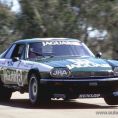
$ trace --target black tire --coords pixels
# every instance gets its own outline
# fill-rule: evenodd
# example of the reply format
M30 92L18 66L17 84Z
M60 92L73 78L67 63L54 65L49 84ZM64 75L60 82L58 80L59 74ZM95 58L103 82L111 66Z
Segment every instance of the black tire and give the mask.
M30 101L33 105L37 105L43 102L43 103L49 101L50 98L47 91L46 92L46 88L45 90L42 86L41 88L40 82L40 78L37 73L34 73L30 75L29 82L29 97Z
M115 96L112 95L104 97L105 102L109 105L118 105L118 96Z
M12 91L11 90L7 88L2 86L1 84L0 86L0 102L8 102L10 100L12 93Z

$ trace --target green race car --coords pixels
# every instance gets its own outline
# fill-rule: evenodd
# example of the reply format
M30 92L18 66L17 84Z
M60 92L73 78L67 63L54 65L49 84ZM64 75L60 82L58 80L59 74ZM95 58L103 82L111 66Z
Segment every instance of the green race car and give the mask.
M29 93L29 98L32 104L37 104L41 102L46 102L53 98L62 98L65 100L75 99L81 97L103 97L106 103L110 105L118 105L118 61L112 60L100 59L98 55L97 58L88 48L84 43L76 39L66 38L35 38L31 39L20 40L13 43L6 51L1 54L0 59L0 101L6 101L11 99L12 92L19 91L22 93L27 92Z

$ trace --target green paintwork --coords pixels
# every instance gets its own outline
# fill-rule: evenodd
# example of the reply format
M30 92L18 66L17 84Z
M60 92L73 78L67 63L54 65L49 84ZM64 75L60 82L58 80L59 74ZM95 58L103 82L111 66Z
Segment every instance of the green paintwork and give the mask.
M96 72L103 71L107 71L112 70L112 68L105 60L96 58L94 57L82 57L84 58L80 57L82 58L76 57L51 57L53 58L49 57L47 58L43 58L40 60L38 60L38 62L54 67L69 67L67 68L71 69L72 72L79 71L87 71L85 72L89 71L87 72L92 71L96 71L94 72L98 71ZM89 65L89 66L86 65L90 64ZM91 64L92 62L92 66ZM81 64L81 68L80 66ZM105 64L105 68L104 66Z

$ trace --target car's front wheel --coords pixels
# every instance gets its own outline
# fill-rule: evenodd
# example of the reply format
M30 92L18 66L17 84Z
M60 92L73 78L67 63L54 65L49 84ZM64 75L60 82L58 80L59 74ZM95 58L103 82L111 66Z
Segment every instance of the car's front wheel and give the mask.
M114 96L112 93L112 95L104 97L105 102L109 105L118 105L118 96Z
M49 99L49 97L47 91L44 91L46 90L42 87L41 87L40 83L40 79L38 75L39 74L34 73L33 75L32 73L29 79L29 96L30 102L34 105L36 105L43 102L47 102Z

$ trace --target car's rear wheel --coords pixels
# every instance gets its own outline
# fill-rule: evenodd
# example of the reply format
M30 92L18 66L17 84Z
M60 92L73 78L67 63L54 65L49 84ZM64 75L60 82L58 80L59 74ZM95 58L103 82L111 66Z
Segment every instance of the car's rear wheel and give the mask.
M38 75L39 74L34 73L33 75L32 73L29 79L29 96L30 102L34 105L36 105L43 102L43 103L49 101L50 98L47 91L42 87L41 87L40 83L40 79Z
M12 93L13 92L9 89L1 85L0 86L0 101L4 102L3 101L5 102L10 100Z
M104 97L105 102L109 105L118 105L118 96L115 96L112 94L109 96Z

